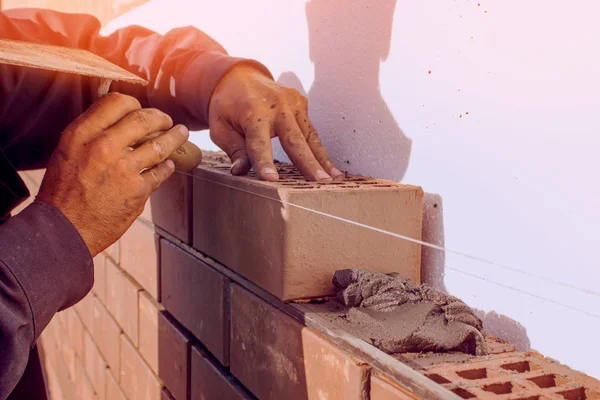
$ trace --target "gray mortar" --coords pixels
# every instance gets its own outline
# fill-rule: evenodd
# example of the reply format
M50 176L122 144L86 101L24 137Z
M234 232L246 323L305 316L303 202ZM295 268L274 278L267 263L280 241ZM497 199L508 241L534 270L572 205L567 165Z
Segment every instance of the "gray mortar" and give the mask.
M388 275L370 271L354 269L336 271L333 279L338 295L336 299L319 306L315 305L314 310L337 324L343 324L345 329L389 354L425 352L441 352L458 351L479 356L487 354L481 321L467 305L457 298L445 294L425 285L417 286L406 279L393 274Z

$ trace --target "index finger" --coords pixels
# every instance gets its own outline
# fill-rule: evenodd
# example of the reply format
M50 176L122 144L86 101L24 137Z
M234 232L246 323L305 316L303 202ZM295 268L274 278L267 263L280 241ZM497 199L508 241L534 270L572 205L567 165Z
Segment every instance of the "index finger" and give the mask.
M101 98L93 104L72 123L69 126L64 132L64 136L74 136L73 139L85 142L97 134L109 128L131 112L141 109L139 101L133 97L114 92L111 92Z

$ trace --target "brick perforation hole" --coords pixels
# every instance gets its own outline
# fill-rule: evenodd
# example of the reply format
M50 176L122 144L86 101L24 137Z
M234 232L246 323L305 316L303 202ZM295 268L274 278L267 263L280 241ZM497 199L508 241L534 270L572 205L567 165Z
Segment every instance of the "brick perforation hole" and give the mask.
M528 372L532 370L530 363L527 361L519 361L521 362L516 362L512 363L504 364L500 366L501 369L515 372L519 373L523 373Z
M487 378L487 369L485 368L480 368L478 369L473 369L458 371L456 371L456 374L461 377L465 379L472 380L476 380L483 379Z
M483 386L482 388L484 391L494 393L499 395L512 393L513 389L513 384L510 382L504 382L502 383L496 383Z
M427 377L431 380L439 384L446 384L451 383L451 381L438 374L433 373L431 374L426 374Z
M527 379L532 382L536 385L541 388L549 388L558 386L566 382L566 379L562 379L553 374L547 374L549 375L544 375L536 377L531 378Z
M465 389L461 388L453 388L455 389L451 389L451 391L460 397L464 399L469 399L477 397L472 393Z
M599 397L588 397L588 392L587 394L585 388L581 387L577 388L559 392L557 392L557 394L568 400L585 400L595 398L597 399Z
M521 397L513 399L514 400L541 400L540 396L536 395L532 395L534 396L522 397Z

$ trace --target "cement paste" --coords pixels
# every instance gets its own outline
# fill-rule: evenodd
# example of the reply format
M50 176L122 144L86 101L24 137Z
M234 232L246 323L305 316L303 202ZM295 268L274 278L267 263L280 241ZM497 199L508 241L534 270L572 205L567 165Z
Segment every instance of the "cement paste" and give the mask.
M425 285L418 286L406 279L396 275L356 269L350 269L336 271L333 280L338 296L337 301L329 301L329 318L345 321L345 329L389 354L416 352L439 352L458 351L479 356L487 354L481 321L467 305L457 298L445 294Z

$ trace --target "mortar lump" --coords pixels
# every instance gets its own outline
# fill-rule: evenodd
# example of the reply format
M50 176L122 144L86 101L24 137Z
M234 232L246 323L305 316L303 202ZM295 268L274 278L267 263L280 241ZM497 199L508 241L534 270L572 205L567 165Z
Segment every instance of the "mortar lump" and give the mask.
M479 356L486 355L485 341L483 334L482 321L474 314L473 310L459 299L436 290L426 285L419 286L396 274L386 274L360 269L337 270L333 279L338 299L330 304L330 317L345 322L345 326L354 334L389 354L416 352L441 352L458 351Z

